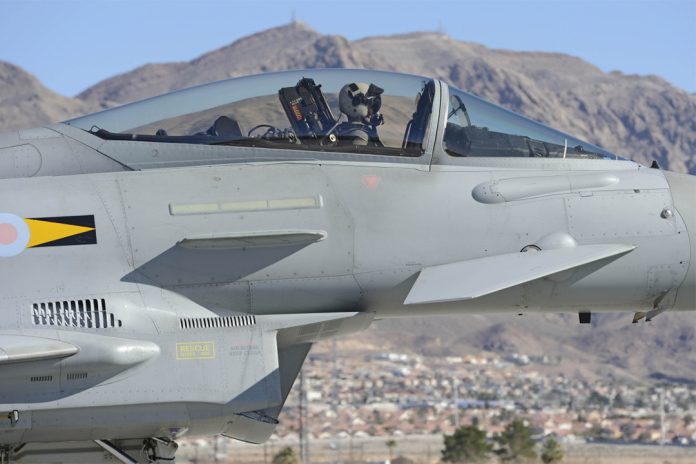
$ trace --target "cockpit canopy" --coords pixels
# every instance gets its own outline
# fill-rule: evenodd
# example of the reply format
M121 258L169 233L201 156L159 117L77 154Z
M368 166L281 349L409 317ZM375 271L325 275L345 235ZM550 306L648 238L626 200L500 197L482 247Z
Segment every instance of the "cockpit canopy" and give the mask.
M436 83L431 79L392 73L357 70L307 70L265 74L228 80L179 91L72 120L67 123L86 130L104 139L218 145L229 145L310 150L359 152L381 154L420 156L423 151L423 141L431 114ZM364 117L358 119L340 110L339 94L346 85L351 98L345 105L358 107L369 100ZM364 85L366 94L356 91Z
M66 123L83 129L103 139L148 142L256 147L295 150L418 157L427 152L426 141L434 135L437 121L445 128L439 144L453 159L467 157L522 157L619 159L607 151L509 111L455 88L424 77L385 72L362 70L324 69L271 73L227 80L178 91L71 120ZM447 114L440 115L440 98L447 98Z
M506 157L521 157L617 159L616 156L599 147L579 140L571 136L488 102L477 97L450 86L446 128L442 145L451 156Z

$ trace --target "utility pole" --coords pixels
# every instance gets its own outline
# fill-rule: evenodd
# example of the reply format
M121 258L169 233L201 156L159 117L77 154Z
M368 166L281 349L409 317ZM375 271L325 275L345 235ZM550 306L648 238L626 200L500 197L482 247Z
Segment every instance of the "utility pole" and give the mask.
M659 389L660 397L660 430L661 434L660 441L660 446L664 446L666 440L665 417L664 391L664 389Z
M452 378L453 392L453 399L455 411L454 418L455 424L455 430L460 429L460 417L458 404L459 402L458 381L456 377Z
M302 464L307 464L305 457L305 436L304 413L304 371L301 367L299 377L299 386L300 388L299 395L299 444L300 460Z
M331 393L332 401L332 408L334 415L332 426L332 434L334 442L334 463L338 464L340 460L340 443L337 437L337 432L339 420L338 415L338 379L337 356L337 343L335 337L332 340L331 352L332 368L332 389Z
M352 430L350 430L349 441L349 457L348 459L350 463L354 462L353 451L353 435Z
M304 436L305 454L305 459L304 464L311 464L310 447L310 438L309 415L309 404L307 396L307 388L303 389L304 403L304 421L303 419L305 438Z
M304 369L300 369L300 373L299 416L299 425L300 431L299 435L300 445L300 459L303 464L310 464L311 461L309 449L308 418L308 406L304 374Z

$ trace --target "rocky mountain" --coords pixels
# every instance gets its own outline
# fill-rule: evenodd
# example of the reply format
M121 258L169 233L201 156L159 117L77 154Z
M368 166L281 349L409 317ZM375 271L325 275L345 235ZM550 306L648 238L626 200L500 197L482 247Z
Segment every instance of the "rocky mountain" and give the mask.
M98 83L73 98L62 97L43 87L33 76L10 64L0 62L0 131L33 126L206 82L265 71L317 67L359 67L402 71L433 76L645 164L656 158L662 167L677 171L696 173L696 96L676 88L657 76L627 76L618 72L606 73L578 58L560 54L495 50L476 44L460 42L439 33L417 33L349 41L339 36L323 35L298 22L251 35L188 62L149 64ZM555 354L563 359L559 369L585 376L618 375L640 379L696 380L696 327L693 314L664 314L650 323L630 324L630 315L602 315L590 326L578 326L576 316L540 315L513 316L509 315L469 316L380 322L350 345L383 350L404 350L426 354L453 354L485 350L531 354Z
M662 167L675 171L696 173L696 94L690 94L655 76L625 75L619 72L605 73L581 59L557 53L519 52L492 49L477 44L461 42L439 33L416 33L393 36L380 36L351 41L339 36L323 35L298 22L245 37L188 62L148 64L105 80L85 90L74 99L60 97L43 88L33 77L8 64L0 65L0 96L11 95L13 101L0 100L0 130L29 126L152 96L181 88L225 78L274 70L321 67L356 67L393 70L434 76L471 92L644 164L657 160Z
M107 107L206 82L242 75L277 70L320 67L354 67L391 70L434 76L525 115L597 144L626 157L648 165L656 158L661 166L675 171L696 173L696 96L675 87L657 76L629 76L616 72L607 74L581 59L557 53L517 52L490 49L481 45L461 42L439 33L416 33L394 36L379 36L351 42L340 36L323 35L297 22L249 36L188 62L149 64L101 82L81 93L78 98L93 107Z
M460 356L467 353L494 352L502 355L523 354L530 356L547 356L560 360L558 364L536 368L592 380L609 377L633 381L667 381L692 383L696 381L696 326L693 313L665 313L648 323L631 324L632 314L595 314L591 325L579 325L577 315L537 314L514 315L510 314L444 316L428 318L386 320L377 322L367 331L355 337L341 341L341 349L405 352L429 356Z
M79 94L78 98L91 104L106 107L131 101L198 84L249 74L278 70L324 67L364 67L365 57L356 55L349 41L341 37L321 35L300 23L293 23L287 26L271 29L238 40L227 46L203 55L189 62L149 64L103 81Z
M46 88L32 75L12 64L0 61L0 131L7 131L33 127L42 124L64 120L70 117L88 112L90 108L83 101L64 97L53 92Z

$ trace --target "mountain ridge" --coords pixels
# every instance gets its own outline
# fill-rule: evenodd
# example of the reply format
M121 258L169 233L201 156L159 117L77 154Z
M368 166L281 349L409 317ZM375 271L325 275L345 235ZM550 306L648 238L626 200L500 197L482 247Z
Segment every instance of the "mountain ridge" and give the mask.
M36 125L63 120L81 114L89 112L90 108L81 101L62 96L45 87L36 77L15 65L4 61L0 61L0 131L9 131L32 127Z
M508 108L646 165L655 160L663 167L674 171L696 173L696 95L673 86L659 76L627 74L617 71L605 72L580 58L556 52L516 51L489 48L481 44L458 41L439 32L422 31L388 36L371 36L352 41L340 36L322 34L300 22L294 22L244 37L187 61L146 64L103 80L80 92L74 99L53 95L33 119L29 108L14 118L15 124L8 124L7 108L0 106L0 130L49 122L54 114L75 116L182 88L232 77L278 70L333 67L353 67L388 70L436 77ZM64 111L52 114L49 109L57 106L61 97ZM0 94L3 86L0 73Z

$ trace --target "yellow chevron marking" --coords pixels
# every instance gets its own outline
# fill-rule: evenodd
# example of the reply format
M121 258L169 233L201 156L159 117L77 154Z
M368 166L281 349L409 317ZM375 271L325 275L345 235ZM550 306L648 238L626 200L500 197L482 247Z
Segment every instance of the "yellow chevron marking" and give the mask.
M95 228L44 221L32 219L24 219L25 223L29 226L30 232L30 239L27 248L47 243L83 233L94 229Z

